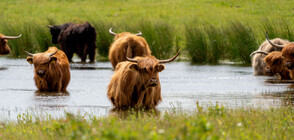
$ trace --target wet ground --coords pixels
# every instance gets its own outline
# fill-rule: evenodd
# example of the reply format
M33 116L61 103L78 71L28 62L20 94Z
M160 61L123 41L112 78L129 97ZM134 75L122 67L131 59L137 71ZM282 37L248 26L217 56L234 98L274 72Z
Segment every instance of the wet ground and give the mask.
M196 101L202 105L219 104L234 108L251 106L256 107L276 107L294 103L294 94L292 94L292 88L294 83L287 81L282 81L276 80L272 77L262 76L253 76L253 71L251 67L245 67L233 65L218 65L214 66L206 65L192 65L188 62L174 62L165 65L165 70L159 74L162 87L162 96L163 100L157 107L159 111L168 110L172 108L187 110L194 110L196 106ZM10 119L15 120L18 114L27 112L40 116L49 114L54 117L64 115L64 112L85 113L103 116L108 115L112 106L106 95L107 87L113 73L110 62L98 62L91 64L71 63L71 80L68 88L68 95L58 96L58 93L49 95L45 93L38 93L33 80L33 65L31 65L24 59L8 59L1 56L0 61L0 119Z

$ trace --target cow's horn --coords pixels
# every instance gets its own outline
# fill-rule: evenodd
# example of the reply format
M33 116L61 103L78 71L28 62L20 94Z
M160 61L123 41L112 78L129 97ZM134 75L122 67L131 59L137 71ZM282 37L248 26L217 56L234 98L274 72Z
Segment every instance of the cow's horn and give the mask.
M52 25L46 25L46 27L50 28L54 28L53 27Z
M23 35L21 34L18 36L3 36L0 38L5 39L17 39L21 37Z
M57 50L56 52L49 54L49 58L50 57L54 55L59 51Z
M26 51L24 52L27 53L28 56L32 56L32 58L34 54L30 53Z
M140 32L135 35L139 36L142 36L142 32L141 31L137 31Z
M116 32L115 34L112 30L112 26L109 30L109 33L114 36L116 36Z
M135 59L129 58L126 56L126 60L130 62L138 63L139 62Z
M251 58L254 54L258 53L261 53L267 55L268 55L268 53L263 51L255 51L251 53L250 56Z
M273 46L275 47L282 48L286 45L280 45L272 43L268 37L267 32L265 33L267 41Z
M171 62L176 59L180 52L180 49L175 56L169 59L165 60L159 60L159 63L167 63Z

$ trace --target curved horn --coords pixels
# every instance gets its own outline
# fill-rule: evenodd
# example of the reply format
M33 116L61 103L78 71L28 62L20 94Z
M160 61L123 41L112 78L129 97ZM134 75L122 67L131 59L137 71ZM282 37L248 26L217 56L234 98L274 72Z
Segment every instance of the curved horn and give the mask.
M142 36L142 32L140 31L137 31L139 32L135 35L139 36Z
M254 54L258 53L261 53L267 55L268 55L268 53L263 51L255 51L251 53L250 56L251 58Z
M280 45L272 43L268 37L267 32L265 33L267 41L273 46L275 47L282 48L286 45Z
M34 54L30 53L26 51L24 52L27 53L28 56L32 56L32 58Z
M56 52L49 54L49 58L50 57L54 55L59 51L57 50Z
M159 60L159 63L167 63L171 62L176 59L179 54L181 50L179 50L175 56L169 59L165 60Z
M2 36L2 39L17 39L21 37L23 35L21 34L18 36Z
M109 30L109 33L114 36L116 36L116 32L115 34L112 30L112 26Z
M46 25L46 27L50 28L54 28L53 27L52 25Z

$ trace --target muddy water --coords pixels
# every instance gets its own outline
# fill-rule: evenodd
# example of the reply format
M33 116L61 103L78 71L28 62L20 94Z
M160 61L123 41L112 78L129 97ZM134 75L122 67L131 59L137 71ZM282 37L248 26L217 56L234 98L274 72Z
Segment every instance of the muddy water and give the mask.
M166 65L166 69L160 73L160 77L162 88L162 96L163 100L157 108L161 111L175 107L185 110L194 110L197 102L203 105L216 104L216 103L231 107L257 106L264 107L274 107L289 104L293 104L294 101L291 87L292 83L286 82L282 82L275 80L271 77L263 76L253 76L253 72L251 67L243 67L231 65L219 65L215 66L203 65L190 65L189 62L174 62ZM64 115L64 112L83 113L103 116L108 115L112 106L106 95L107 87L113 73L110 62L97 62L94 64L88 64L84 65L79 63L75 63L71 64L71 80L68 89L68 94L60 97L61 93L48 94L35 92L37 89L33 80L33 66L27 63L25 59L8 59L2 56L0 59L0 119L10 119L15 120L18 114L27 112L40 116L50 114L57 117Z

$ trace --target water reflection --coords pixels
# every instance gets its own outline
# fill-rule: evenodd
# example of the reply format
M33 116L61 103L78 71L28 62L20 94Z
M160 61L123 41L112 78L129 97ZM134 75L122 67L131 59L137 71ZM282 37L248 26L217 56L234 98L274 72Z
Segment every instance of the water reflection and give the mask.
M46 96L44 97L49 96L68 96L70 93L67 91L61 91L57 92L53 91L54 92L50 91L41 91L37 90L35 93L36 96Z
M109 114L112 116L118 117L122 119L132 118L136 117L134 118L143 117L159 117L161 113L158 109L154 108L156 109L150 109L146 110L142 109L122 109L114 108L110 110Z

